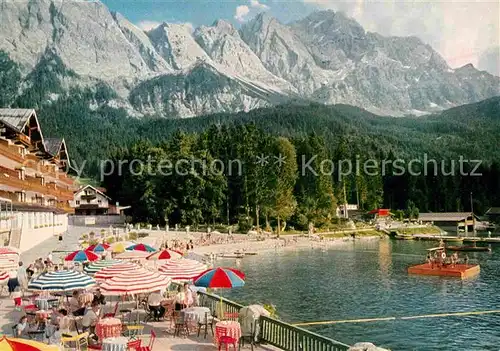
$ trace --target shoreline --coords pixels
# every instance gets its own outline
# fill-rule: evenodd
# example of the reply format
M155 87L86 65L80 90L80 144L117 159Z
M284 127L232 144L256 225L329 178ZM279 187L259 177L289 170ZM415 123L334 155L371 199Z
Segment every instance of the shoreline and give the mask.
M365 236L354 239L350 238L332 238L325 240L312 240L308 238L299 237L296 241L290 238L286 241L279 239L265 239L264 241L246 240L234 243L226 243L195 247L191 252L194 254L205 258L212 253L215 254L232 254L236 251L251 252L251 253L262 254L273 252L300 250L310 248L321 248L326 249L339 246L343 244L350 243L357 241L367 241L380 240L381 236Z

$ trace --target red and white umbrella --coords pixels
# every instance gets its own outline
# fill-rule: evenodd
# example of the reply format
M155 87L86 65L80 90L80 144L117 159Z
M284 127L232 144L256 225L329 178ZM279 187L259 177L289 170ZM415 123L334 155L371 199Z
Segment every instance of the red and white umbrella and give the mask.
M122 263L107 267L104 268L94 274L94 279L100 282L111 279L121 274L131 272L142 268L138 265L133 263L125 262L127 263Z
M168 249L163 249L165 250L158 251L150 255L145 259L150 260L163 260L178 259L182 258L182 253L181 253L177 251Z
M202 273L207 270L208 267L204 264L198 261L189 259L179 259L177 260L169 260L163 265L159 267L159 271L166 276L174 280L191 280L197 277Z
M10 277L8 273L6 272L0 272L0 282L3 282L10 279L8 278Z
M8 247L0 247L0 254L1 256L8 255L15 255L19 256L19 252L15 249Z
M105 295L130 295L142 293L149 293L167 288L171 281L170 278L156 272L150 271L144 268L140 268L129 272L118 275L113 278L107 280L100 285L101 292Z

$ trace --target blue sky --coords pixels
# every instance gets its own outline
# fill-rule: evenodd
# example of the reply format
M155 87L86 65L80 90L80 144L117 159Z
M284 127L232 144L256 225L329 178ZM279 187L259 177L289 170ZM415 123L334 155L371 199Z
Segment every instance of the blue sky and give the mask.
M152 25L157 22L178 22L182 23L187 22L192 23L194 27L201 25L209 25L218 19L225 19L229 20L237 26L251 18L260 12L267 11L272 15L281 21L287 22L298 19L318 8L313 4L309 4L299 0L293 1L282 1L258 0L249 1L189 0L173 1L171 0L102 0L112 11L118 11L134 23L139 24L143 24L147 27L148 23Z
M488 64L492 67L489 72L500 74L499 52L500 48L499 25L500 2L496 0L420 0L413 1L401 0L178 0L102 0L112 11L118 11L138 26L147 30L163 22L180 23L190 23L195 27L202 25L211 25L216 19L226 19L238 26L254 17L259 12L266 11L284 23L299 19L316 10L327 9L344 12L355 19L368 31L377 32L384 35L407 36L411 35L419 37L439 52L452 68L471 63L484 70ZM486 52L491 54L484 59Z

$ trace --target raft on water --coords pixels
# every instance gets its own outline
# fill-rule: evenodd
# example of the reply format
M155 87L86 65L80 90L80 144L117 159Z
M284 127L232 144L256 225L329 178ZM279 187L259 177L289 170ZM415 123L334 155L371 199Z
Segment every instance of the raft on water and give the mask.
M451 265L451 264L439 266L436 264L432 265L429 263L426 263L417 265L408 268L408 273L411 274L421 275L440 276L455 277L463 279L477 275L480 271L480 265L475 265L457 264Z

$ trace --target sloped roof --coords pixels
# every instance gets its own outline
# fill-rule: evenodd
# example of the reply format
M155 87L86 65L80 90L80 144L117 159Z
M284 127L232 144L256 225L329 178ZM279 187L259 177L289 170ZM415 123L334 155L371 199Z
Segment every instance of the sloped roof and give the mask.
M59 151L60 150L63 139L57 138L45 138L44 140L44 144L46 151L52 156L56 156Z
M492 214L496 215L500 215L500 207L492 207L488 209L486 213L488 215L492 215Z
M472 212L445 212L443 213L420 213L418 219L424 221L461 221L466 219L467 218L472 216Z
M89 185L82 186L82 187L75 192L75 194L77 194L81 192L87 188L91 188L95 190L98 193L110 200L111 200L111 198L95 187L89 184Z
M35 113L35 109L10 109L2 108L0 111L0 120L15 129L16 131L21 132L27 121L30 116Z

